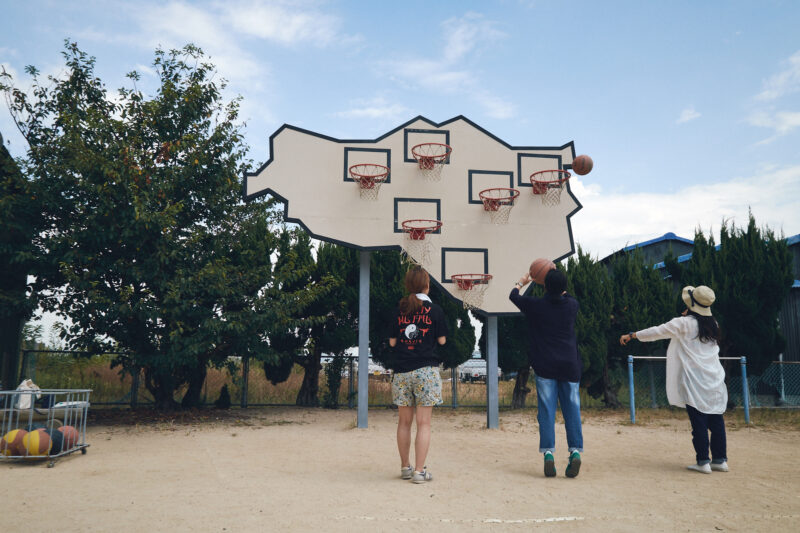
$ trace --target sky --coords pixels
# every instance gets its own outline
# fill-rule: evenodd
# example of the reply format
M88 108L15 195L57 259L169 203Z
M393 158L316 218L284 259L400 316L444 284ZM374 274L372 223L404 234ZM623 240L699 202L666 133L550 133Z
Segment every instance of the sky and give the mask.
M155 48L179 48L190 42L202 47L228 83L226 99L240 95L249 155L257 164L269 159L268 137L284 123L341 139L374 139L419 115L439 123L461 114L513 146L559 146L574 140L576 152L592 156L595 170L584 176L573 176L571 188L584 207L571 219L575 242L598 259L632 243L649 240L669 232L691 239L697 228L717 236L723 219L743 227L750 209L759 224L791 237L800 231L800 1L552 1L524 0L442 1L244 0L194 1L0 0L3 19L0 35L0 63L21 88L30 83L23 69L27 64L56 77L63 72L62 47L67 38L96 58L96 72L111 90L131 85L125 74L138 70L145 93L155 88L152 66ZM26 148L4 104L0 109L0 130L12 155L23 156Z

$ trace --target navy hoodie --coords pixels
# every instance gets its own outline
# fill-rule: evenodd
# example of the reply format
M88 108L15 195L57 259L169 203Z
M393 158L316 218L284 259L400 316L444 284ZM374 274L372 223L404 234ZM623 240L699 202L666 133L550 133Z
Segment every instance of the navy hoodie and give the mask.
M518 289L514 288L511 292L509 298L526 317L529 341L529 360L537 377L573 382L580 381L582 370L582 362L578 351L575 324L579 305L576 299L568 295L561 296L548 294L541 298L537 298L521 295Z

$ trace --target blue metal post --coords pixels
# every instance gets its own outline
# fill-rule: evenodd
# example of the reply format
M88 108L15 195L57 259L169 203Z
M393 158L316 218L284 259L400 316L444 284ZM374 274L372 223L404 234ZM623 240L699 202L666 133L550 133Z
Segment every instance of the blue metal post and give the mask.
M747 377L746 361L746 357L742 356L741 359L742 387L743 387L743 398L745 422L746 424L750 424L749 399L749 387Z
M359 305L358 342L359 349L358 370L357 428L368 428L368 415L369 341L369 302L370 268L370 251L360 251Z
M632 355L628 355L628 366L629 388L630 417L632 424L635 424L635 411L634 382L633 365L634 359Z
M488 316L487 323L488 330L487 340L488 342L486 388L487 392L487 429L495 429L499 428L499 407L498 384L498 331L497 316Z

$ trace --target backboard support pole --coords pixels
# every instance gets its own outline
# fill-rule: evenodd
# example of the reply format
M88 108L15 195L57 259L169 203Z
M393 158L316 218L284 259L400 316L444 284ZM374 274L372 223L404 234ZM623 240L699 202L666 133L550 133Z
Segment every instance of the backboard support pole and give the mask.
M488 333L487 338L488 347L486 388L487 394L487 429L499 429L498 372L498 320L496 315L490 315L487 320Z
M360 251L359 291L359 316L358 339L358 391L357 414L357 428L368 428L368 418L369 340L369 300L370 278L370 263L371 257L369 251Z

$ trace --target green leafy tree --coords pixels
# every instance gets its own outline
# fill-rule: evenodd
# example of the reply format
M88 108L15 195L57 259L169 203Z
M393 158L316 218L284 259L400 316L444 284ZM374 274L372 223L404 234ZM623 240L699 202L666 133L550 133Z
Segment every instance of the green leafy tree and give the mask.
M23 171L42 187L49 207L48 225L42 237L55 270L36 279L41 285L64 280L64 287L42 302L45 309L57 312L71 321L61 334L74 349L126 351L114 362L130 373L144 371L144 382L159 408L174 408L176 390L188 384L185 406L195 404L208 364L223 365L229 356L271 358L266 335L293 320L293 314L310 304L326 287L285 291L273 273L269 257L277 245L269 226L269 206L262 203L241 203L239 178L249 165L238 119L239 99L224 104L221 93L225 86L201 50L191 45L167 52L157 49L153 66L159 83L155 94L149 97L136 88L138 73L128 74L135 87L122 89L112 99L94 72L95 61L72 43L65 43L66 75L42 81L34 68L27 69L33 78L32 95L5 85L12 112L29 145Z
M613 282L605 265L595 260L579 246L577 256L570 257L567 264L568 290L579 302L580 308L576 321L576 334L583 365L582 384L594 398L603 397L605 405L614 405L614 398L610 384L608 357L609 338L613 336L611 330L611 320L614 302L613 297Z
M675 316L674 305L674 291L670 282L662 278L663 274L644 262L640 251L637 249L632 252L620 253L611 260L610 267L613 284L613 309L610 332L606 339L608 346L608 354L602 376L602 392L605 404L614 407L619 406L617 391L621 382L620 369L624 367L627 355L650 355L656 350L663 350L666 340L655 343L630 343L626 346L620 346L618 339L622 334L664 323Z
M747 356L749 370L755 375L761 374L785 347L785 340L779 331L778 314L790 290L793 281L791 253L784 238L768 228L759 228L751 213L746 228L738 228L732 223L723 221L720 233L720 245L717 250L712 236L707 237L698 229L695 235L695 244L690 261L680 264L676 262L666 264L670 273L680 286L693 285L709 285L717 296L712 310L721 327L723 338L720 347L722 356ZM681 309L685 307L679 296L677 306Z

